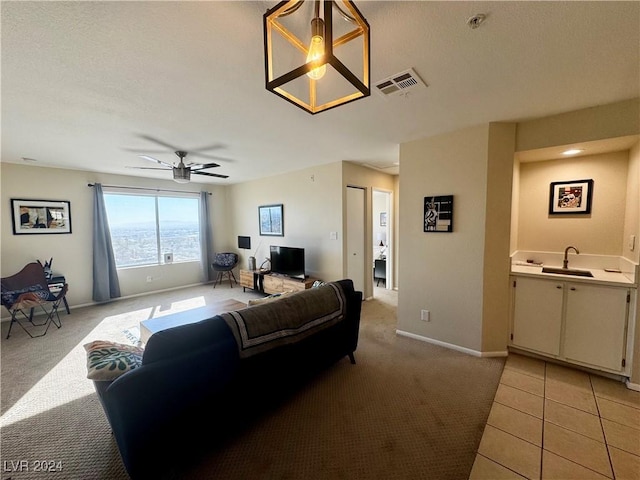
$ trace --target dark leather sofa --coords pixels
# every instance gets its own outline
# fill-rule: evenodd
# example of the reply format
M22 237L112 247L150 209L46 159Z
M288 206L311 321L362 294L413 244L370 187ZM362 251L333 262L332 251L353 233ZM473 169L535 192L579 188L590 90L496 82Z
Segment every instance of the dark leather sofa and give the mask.
M173 328L153 334L146 345L141 365L110 382L94 381L95 387L109 422L126 470L132 479L177 478L180 471L233 435L240 433L257 418L287 399L288 395L300 388L315 375L346 356L355 364L354 353L357 347L362 297L362 292L355 291L351 279L344 279L317 288L338 287L346 300L340 321L317 331L296 342L279 346L243 359L233 332L221 315L196 323ZM283 297L277 300L238 311L251 309L253 314L273 316L273 308L290 309L306 295L313 295L314 288Z

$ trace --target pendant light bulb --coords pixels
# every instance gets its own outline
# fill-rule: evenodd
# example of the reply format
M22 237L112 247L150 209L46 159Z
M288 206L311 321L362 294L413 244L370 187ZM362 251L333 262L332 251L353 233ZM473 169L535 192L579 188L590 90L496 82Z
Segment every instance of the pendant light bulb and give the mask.
M312 36L306 60L307 63L324 59L325 52L324 31L324 23L322 19L316 17L311 21L312 32ZM319 80L326 74L326 64L313 69L307 73L308 77L314 80Z

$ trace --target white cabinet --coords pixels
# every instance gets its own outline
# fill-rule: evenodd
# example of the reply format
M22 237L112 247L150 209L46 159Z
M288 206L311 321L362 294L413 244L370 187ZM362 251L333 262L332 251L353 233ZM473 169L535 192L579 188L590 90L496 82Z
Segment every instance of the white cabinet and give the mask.
M560 343L562 320L563 289L562 282L556 282L522 277L517 279L517 287L515 291L513 332L512 337L512 344L539 352L556 356L560 354Z
M512 324L511 345L562 360L612 372L623 372L625 358L630 288L615 287L549 279L540 279L528 277L512 277Z
M613 370L622 370L626 339L628 301L629 289L612 287L567 283L566 301L567 305L565 318L564 355L567 359Z

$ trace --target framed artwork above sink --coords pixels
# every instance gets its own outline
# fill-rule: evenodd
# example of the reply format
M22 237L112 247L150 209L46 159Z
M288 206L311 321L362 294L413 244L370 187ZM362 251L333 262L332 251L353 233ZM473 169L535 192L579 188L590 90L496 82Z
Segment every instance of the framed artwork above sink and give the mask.
M570 214L590 214L593 192L593 179L585 179L583 180L559 181L550 183L549 215Z

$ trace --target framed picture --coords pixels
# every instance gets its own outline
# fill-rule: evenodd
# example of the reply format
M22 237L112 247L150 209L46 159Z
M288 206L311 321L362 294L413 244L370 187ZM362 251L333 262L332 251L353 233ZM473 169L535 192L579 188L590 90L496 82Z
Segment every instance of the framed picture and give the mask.
M387 226L387 213L385 212L381 212L380 215L380 226Z
M568 214L590 214L593 191L593 179L585 179L583 180L577 180L557 182L550 183L549 215Z
M271 205L259 206L259 227L261 236L284 236L283 223L283 204L277 204L275 205Z
M71 233L70 201L26 200L28 199L11 199L11 204L13 227L13 232L15 235L24 234L66 234Z
M434 196L424 197L424 232L453 232L453 195L446 195L444 196Z

